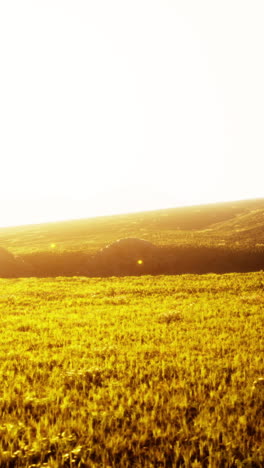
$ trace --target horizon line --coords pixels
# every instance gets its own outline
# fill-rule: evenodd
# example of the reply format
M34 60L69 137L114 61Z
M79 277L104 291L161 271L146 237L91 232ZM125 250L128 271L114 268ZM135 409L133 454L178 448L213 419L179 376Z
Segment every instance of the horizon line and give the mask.
M264 197L255 197L253 198L248 198L214 201L210 202L184 203L180 205L174 205L174 206L151 209L136 210L124 212L125 211L108 214L101 214L89 216L90 215L76 218L66 218L54 220L50 220L38 222L30 222L23 224L12 224L0 226L0 229L24 228L32 226L40 226L52 224L64 223L68 223L74 221L80 221L96 219L101 218L107 218L121 216L132 215L148 213L160 211L164 211L183 208L187 208L203 206L208 206L212 205L233 203L248 202L252 202L257 201L264 200Z

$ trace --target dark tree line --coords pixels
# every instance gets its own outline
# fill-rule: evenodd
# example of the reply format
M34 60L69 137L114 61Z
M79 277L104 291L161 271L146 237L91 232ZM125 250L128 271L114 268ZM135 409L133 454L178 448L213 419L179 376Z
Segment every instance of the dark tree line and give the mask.
M109 257L97 255L93 256L80 252L63 253L59 254L53 253L39 253L26 255L22 258L26 263L31 265L34 271L36 276L117 276L149 274L153 275L195 273L199 274L210 273L245 272L264 270L264 248L241 250L227 248L205 247L165 247L156 250L154 255L142 254L138 257L134 255L130 255L122 256L118 255Z
M128 253L121 255L90 255L83 252L40 252L27 254L18 258L8 253L0 256L0 277L27 277L34 276L38 277L75 276L102 277L151 274L150 275L197 273L196 274L214 273L245 272L264 270L264 247L249 248L242 250L225 247L183 247L163 247L155 249L154 253L142 252L138 255Z

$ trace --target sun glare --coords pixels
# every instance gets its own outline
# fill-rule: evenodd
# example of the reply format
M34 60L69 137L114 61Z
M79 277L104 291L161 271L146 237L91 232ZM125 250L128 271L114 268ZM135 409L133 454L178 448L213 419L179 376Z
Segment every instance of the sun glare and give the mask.
M74 2L59 0L38 2L0 1L0 40L7 45L0 52L1 65L4 72L0 76L1 169L0 197L1 207L0 227L111 215L190 205L263 197L263 164L264 140L262 135L264 99L264 68L260 59L264 37L262 2L245 2L222 0L224 2L159 0L155 2L147 0L133 2L84 0Z
M143 264L143 260L139 259L137 262L138 265L142 265Z

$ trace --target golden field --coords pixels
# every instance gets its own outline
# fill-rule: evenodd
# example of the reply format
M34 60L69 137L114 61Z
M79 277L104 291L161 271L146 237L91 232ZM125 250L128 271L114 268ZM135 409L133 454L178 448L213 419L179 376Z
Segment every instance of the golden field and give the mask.
M264 402L262 393L253 389L253 382L264 375L263 353L264 343L264 272L246 274L158 276L95 278L76 277L0 279L1 336L0 357L0 467L197 467L264 467Z

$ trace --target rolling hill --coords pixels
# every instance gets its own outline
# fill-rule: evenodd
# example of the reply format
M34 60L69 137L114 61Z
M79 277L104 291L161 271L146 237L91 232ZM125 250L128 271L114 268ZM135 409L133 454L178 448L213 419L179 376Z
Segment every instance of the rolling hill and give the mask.
M97 270L89 263L99 250L118 239L125 238L140 238L151 242L160 248L161 253L154 263L141 266L140 273L170 273L195 272L250 271L264 268L264 199L251 200L167 209L145 212L60 222L4 228L0 228L0 246L32 266L42 275L104 274L106 265ZM120 274L120 264L115 269L107 268L107 274ZM121 273L136 274L139 270L124 268Z

